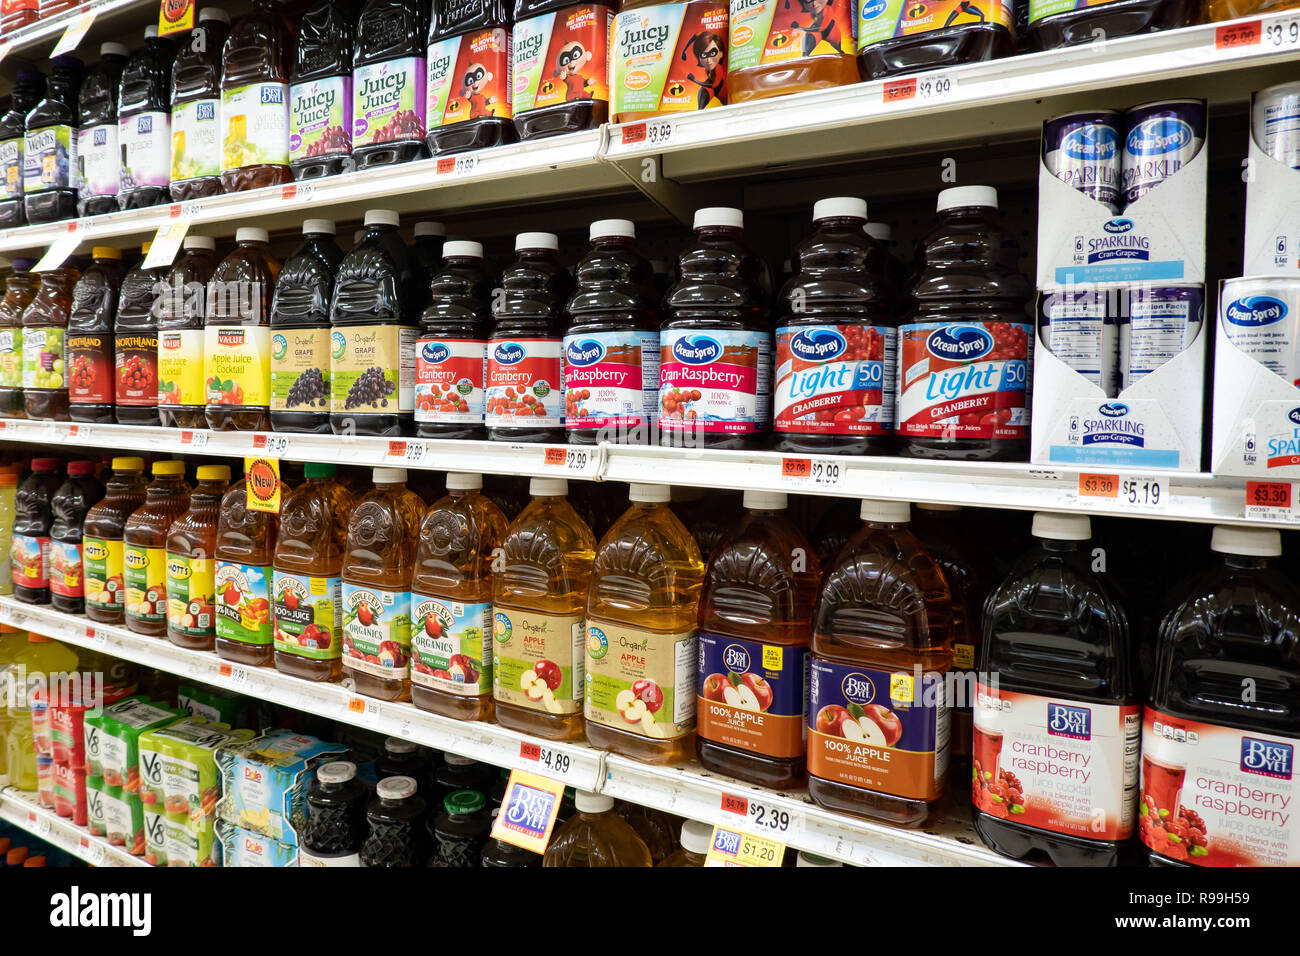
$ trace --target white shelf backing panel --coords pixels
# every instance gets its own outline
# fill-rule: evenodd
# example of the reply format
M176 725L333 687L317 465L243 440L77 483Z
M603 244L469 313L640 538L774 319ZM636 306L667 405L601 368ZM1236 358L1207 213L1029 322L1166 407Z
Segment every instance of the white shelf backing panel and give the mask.
M9 787L0 790L0 817L83 860L97 866L148 866L144 858L127 853L123 848L111 845L104 839L90 835L87 830L58 815L55 811L40 806L36 794Z

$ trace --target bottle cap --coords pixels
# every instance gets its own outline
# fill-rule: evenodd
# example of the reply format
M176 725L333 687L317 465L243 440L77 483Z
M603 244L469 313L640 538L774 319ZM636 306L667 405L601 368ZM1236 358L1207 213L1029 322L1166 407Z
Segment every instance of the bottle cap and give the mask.
M855 218L867 221L867 206L866 201L856 197L833 197L819 200L815 203L813 211L813 221L815 222L830 218Z
M230 467L227 465L203 465L198 467L196 476L199 481L218 481L229 482L230 478Z
M153 242L151 240L142 242L141 247L141 253L147 256L152 247Z
M198 19L200 23L207 21L219 21L229 25L231 22L229 14L223 8L211 7L205 7L200 9Z
M388 484L405 483L407 479L407 471L405 468L383 467L376 467L373 471L372 479L374 484Z
M156 24L151 24L145 27L144 35L145 39L152 39L158 37L158 28Z
M799 851L796 860L796 867L842 867L843 863L802 851Z
M547 232L526 232L516 235L515 247L516 251L528 249L542 249L554 251L558 250L558 238L555 234Z
M614 802L613 798L605 794L596 793L579 789L575 794L575 805L577 810L585 812L592 812L596 813L609 811L613 808Z
M592 222L589 228L589 240L594 240L605 237L614 237L635 238L635 225L632 221L624 219L605 219Z
M100 49L100 53L101 57L113 55L125 57L129 56L129 48L123 44L114 42L106 42L101 44Z
M443 804L445 811L450 814L463 815L468 815L479 812L486 805L486 800L483 794L478 791L469 789L455 791L445 797Z
M59 462L58 458L46 457L32 459L31 466L32 471L36 471L41 472L58 470Z
M1044 512L1036 512L1033 516L1031 530L1033 537L1053 540L1074 541L1088 540L1091 536L1089 518L1085 515Z
M633 502L658 503L667 503L671 497L671 487L667 485L647 483L630 483L629 490L629 500Z
M746 509L769 510L784 510L787 506L787 495L782 492L776 492L748 489L743 493L743 505Z
M121 250L115 247L107 246L94 246L92 249L92 258L97 259L109 259L120 260L122 256Z
M96 467L96 462L83 460L70 462L67 468L67 474L70 476L76 476L93 475Z
M17 486L19 475L11 471L0 471L0 487Z
M157 461L152 464L151 472L155 477L164 476L183 476L185 472L185 462L177 460L168 460L164 461Z
M364 225L368 227L372 225L384 225L397 226L399 223L399 216L397 212L391 210L381 209L366 210L363 221Z
M907 523L910 519L910 504L906 502L875 499L862 499L860 511L861 520L885 523Z
M20 866L25 861L29 854L28 847L17 847L8 851L5 858L6 865L12 867Z
M962 186L949 188L939 192L937 202L937 212L942 212L949 209L971 207L990 207L994 209L998 209L997 194L995 187L981 186Z
M114 471L130 471L139 472L143 471L144 462L142 458L133 456L122 456L118 457L114 457L111 464Z
M1280 533L1275 529L1252 528L1218 525L1212 530L1211 550L1221 553L1259 557L1278 557L1282 552Z
M394 800L406 799L414 795L417 790L417 782L409 776L395 776L384 779L377 784L376 793L381 799Z
M483 248L481 242L460 240L453 240L445 243L443 247L443 256L449 259L455 257L483 259Z
M203 249L209 251L215 250L215 241L212 237L199 235L187 235L183 241L183 249L187 250L194 249Z
M335 235L336 229L334 221L326 219L305 219L301 228L304 235L315 234L322 234Z
M304 478L327 478L335 476L337 469L335 464L331 463L309 462L304 464Z
M416 752L416 744L412 741L401 738L391 736L384 739L384 748L388 753L403 754L411 754Z
M688 819L683 822L680 833L680 842L683 849L696 854L703 855L707 854L711 841L713 828L709 825L698 821Z
M414 232L414 236L418 238L425 236L436 236L441 237L446 235L446 230L443 223L434 221L423 221L415 223Z
M916 506L922 510L940 512L954 512L962 510L961 506L947 503L922 503L918 502Z
M449 472L446 476L446 487L448 491L457 491L478 490L482 488L483 479L481 474L469 473Z
M11 260L12 269L16 272L28 272L37 261L32 258L18 257Z
M889 224L881 222L868 222L864 228L865 232L872 238L884 243L888 243L892 242L892 228Z
M348 761L332 761L321 766L317 772L317 780L324 784L342 784L356 777L356 765Z
M444 753L444 763L456 766L469 766L476 763L473 759L458 754L450 753Z
M692 228L697 229L712 227L722 227L740 229L744 229L744 214L742 210L731 207L706 207L695 210Z
M567 480L562 478L546 478L534 477L530 479L529 492L530 496L567 496Z
M236 243L251 242L260 242L265 243L269 242L269 234L267 230L259 227L242 227L237 229L236 238Z
M23 867L42 867L46 866L46 857L42 855L30 857L23 863Z

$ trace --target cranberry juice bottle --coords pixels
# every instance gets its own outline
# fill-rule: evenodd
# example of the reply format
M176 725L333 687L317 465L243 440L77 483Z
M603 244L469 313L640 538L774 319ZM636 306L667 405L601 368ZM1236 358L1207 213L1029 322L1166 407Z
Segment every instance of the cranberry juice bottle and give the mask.
M75 217L77 202L77 163L76 150L78 123L77 98L83 75L82 60L64 53L53 60L46 97L27 115L23 155L23 197L26 221L31 224L47 223Z
M351 170L353 92L352 88L353 16L338 0L322 0L309 8L300 18L295 61L290 88L290 166L295 179L308 180Z
M118 205L122 210L155 205L169 200L172 143L170 127L171 85L172 64L175 57L175 45L169 38L159 37L156 24L146 27L144 46L133 52L122 75L119 98L119 141L122 163Z
M183 428L205 427L204 332L207 285L216 266L215 243L211 236L187 235L183 242L183 253L167 272L166 290L160 301L161 308L158 320L158 397L160 422L163 426Z
M329 381L331 364L329 313L336 273L344 256L335 239L335 224L330 220L310 219L303 222L303 243L286 261L276 281L271 307L271 426L275 431L329 433Z
M276 0L254 0L253 10L235 23L222 51L221 107L222 145L221 179L224 192L235 192L289 182L292 178L289 166L289 82L292 60L294 31L284 9Z
M426 45L428 30L428 6L423 3L410 4L399 0L367 0L360 13L356 28L356 47L353 62L353 155L357 169L406 162L426 155L425 135Z
M417 436L437 438L484 439L484 382L492 284L484 272L482 244L474 241L451 241L445 244L446 261L431 281L431 302L422 317L420 338L415 343L416 380L415 415Z
M129 56L125 45L105 42L100 48L101 61L88 71L80 90L78 100L81 123L77 138L77 151L79 182L78 215L87 216L116 211L122 165L119 147L118 104L120 81Z
M113 247L93 247L91 264L74 286L68 327L66 368L69 390L69 415L74 422L114 423L115 382L113 329L119 302L119 290L123 280L121 251Z
M427 80L426 111L427 147L432 155L489 147L516 140L512 116L511 17L504 0L473 0L457 2L436 1L433 6L426 59Z
M42 100L45 90L45 77L36 70L23 68L16 71L16 81L10 95L10 108L0 116L0 229L25 224L24 197L24 146L27 114Z
M125 276L121 286L115 328L115 387L116 419L120 424L158 425L160 421L158 410L158 319L159 291L166 279L167 271L164 267L145 269L143 260ZM152 244L144 243L142 251L146 259Z
M97 463L92 461L73 461L68 464L66 479L51 498L52 523L50 528L49 579L52 606L57 610L72 614L82 614L85 608L85 593L83 571L83 525L88 509L104 497L104 486L93 476Z
M178 51L172 65L170 197L180 201L217 195L222 192L222 124L220 116L221 103L222 51L230 30L230 16L222 8L206 7L199 10L197 26L180 40Z
M51 498L62 482L59 475L60 461L55 458L36 458L31 461L31 473L18 489L15 495L11 559L14 598L28 604L48 604L50 600L49 559L50 554Z
M521 140L595 128L608 120L610 95L608 78L609 40L617 6L597 3L573 3L568 0L516 0L513 34L514 124Z

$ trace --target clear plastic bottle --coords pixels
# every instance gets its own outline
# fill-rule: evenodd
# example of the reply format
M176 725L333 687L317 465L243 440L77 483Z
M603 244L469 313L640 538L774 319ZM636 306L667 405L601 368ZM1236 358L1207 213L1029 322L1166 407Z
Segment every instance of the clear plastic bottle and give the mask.
M429 28L429 6L423 3L411 4L398 0L366 0L357 19L353 65L353 157L357 169L406 162L427 155L425 142L426 46Z
M23 392L27 419L68 421L68 391L65 362L66 356L66 332L72 304L72 290L80 274L75 267L66 266L42 272L37 293L23 314Z
M354 20L352 12L338 0L320 0L301 13L295 47L295 60L290 89L290 166L295 180L310 180L351 170L353 87L352 67Z
M491 312L492 283L484 271L482 246L479 242L454 241L444 244L446 259L430 282L430 302L421 319L421 333L415 344L415 416L417 436L432 438L483 439L486 435L484 427L485 380L488 328Z
M230 482L230 468L226 465L202 465L197 470L197 484L191 494L187 510L172 523L167 536L167 637L173 644L193 650L213 650L216 623L214 578L215 570L214 554L221 500Z
M215 242L210 236L187 235L183 241L182 255L166 273L166 291L161 298L158 319L158 411L161 426L180 428L205 428L204 334L207 286L216 267Z
M31 473L18 488L15 497L12 543L13 596L20 602L32 604L48 604L50 600L49 572L50 528L52 522L51 499L61 483L59 460L54 458L35 458L31 464Z
M369 804L366 814L368 832L359 852L360 865L364 867L415 867L421 865L427 856L425 835L421 824L426 812L426 802L416 794L417 784L411 777L397 776L380 781L376 788L376 796Z
M308 219L303 222L303 242L286 261L277 279L271 306L272 347L271 352L271 427L278 432L330 433L329 407L329 381L331 364L329 312L336 274L344 255L335 239L335 224L329 219Z
M114 423L115 382L113 329L118 310L119 292L124 277L121 249L97 245L92 252L92 263L82 274L73 288L66 344L66 367L69 390L69 416L76 422Z
M138 457L115 457L112 461L112 473L106 482L104 497L87 511L82 525L83 537L83 566L86 616L92 621L121 626L124 622L125 599L124 528L127 519L144 503L147 483L143 475L144 461Z
M194 29L181 39L179 49L172 64L171 137L171 174L170 195L175 202L218 195L222 192L223 131L221 117L223 48L230 31L230 17L223 8L203 7L198 12L198 21Z
M172 142L170 125L172 96L171 83L173 61L176 55L175 45L169 37L159 37L157 25L152 24L145 28L145 45L133 52L122 74L118 105L119 121L119 139L122 161L118 206L122 209L134 209L169 201Z
M687 820L682 823L680 838L681 847L657 865L661 867L676 868L687 867L703 867L711 844L713 827L708 824L693 820Z
M1095 42L1099 36L1109 39L1165 30L1187 25L1198 18L1198 0L1110 0L1101 4L1066 5L1035 0L1028 4L1028 45L1033 50L1044 50ZM1204 6L1205 19L1220 19L1219 13L1234 17L1264 12L1274 6L1255 3L1238 4L1232 0L1226 0L1221 4L1208 0Z
M729 34L727 90L730 103L858 83L856 4L846 0L758 0L733 10L728 22Z
M119 424L159 425L158 323L161 306L160 287L168 275L165 267L145 268L145 262L152 244L146 241L142 247L143 259L123 278L118 297L118 307L114 329L115 415Z
M577 813L561 827L557 827L543 858L543 867L648 867L652 865L650 851L629 824L622 820L614 810L614 800L607 795L578 790L576 796Z
M10 94L10 106L0 117L0 228L11 228L25 223L24 192L24 150L27 114L43 99L46 87L44 75L33 69L21 68L16 71L16 81Z
M678 836L679 825L676 817L664 811L630 802L619 802L616 807L616 811L623 820L631 825L651 852L653 865L657 865L679 849Z
M147 636L164 637L167 629L166 552L167 538L172 524L188 507L191 488L185 478L185 464L181 461L159 461L152 464L153 479L147 487L144 503L129 516L124 526L125 623L130 630Z
M478 867L492 829L492 819L486 809L486 799L483 793L475 790L458 790L445 797L441 809L431 821L430 828L434 849L428 865L432 867Z
M366 787L356 776L356 765L347 761L333 761L320 767L316 775L317 786L310 789L307 795L308 815L301 837L298 866L329 867L360 867L360 851L366 835Z
M222 142L221 180L223 191L229 193L292 182L289 158L289 86L293 57L294 28L284 7L275 0L254 0L253 9L234 23L222 52L221 108Z
M118 43L105 43L100 45L100 61L87 72L78 95L80 126L77 136L77 151L79 192L78 215L88 216L117 211L122 166L119 145L118 107L120 81L130 53L125 46Z
M269 254L267 230L243 226L236 231L236 247L217 267L207 285L204 348L205 358L206 422L212 430L270 430L271 299L281 264Z
M51 70L45 98L27 114L23 152L23 194L26 222L30 224L48 223L75 217L77 208L77 170L76 145L79 120L77 98L83 75L83 61L69 54L63 54L51 60Z
M215 546L215 649L220 657L238 663L255 666L271 666L274 661L274 628L271 611L273 571L272 565L278 533L280 515L248 507L248 483L250 479L247 473L243 479L232 484L221 499ZM289 489L281 483L281 502Z
M29 270L35 263L34 259L16 258L11 261L13 270L6 280L4 297L0 301L0 418L26 418L26 411L22 386L23 378L23 315L35 297L39 286L40 275Z
M882 8L878 3L865 7L857 24L858 58L862 79L871 80L1010 56L1016 51L1016 3L1012 0L986 0L977 6L967 0L929 15L917 15L903 2Z
M609 47L611 32L618 5L564 0L515 0L513 31L514 123L521 140L597 128L609 119Z
M54 609L69 614L82 614L85 607L85 593L83 571L83 525L88 509L104 497L104 488L94 476L97 463L92 461L71 461L67 467L67 478L52 496L50 504L53 519L50 527L49 572L50 602Z
M428 150L432 156L510 143L517 138L512 119L511 13L505 0L478 0L460 4L438 0L433 4L426 59L428 81L425 120Z

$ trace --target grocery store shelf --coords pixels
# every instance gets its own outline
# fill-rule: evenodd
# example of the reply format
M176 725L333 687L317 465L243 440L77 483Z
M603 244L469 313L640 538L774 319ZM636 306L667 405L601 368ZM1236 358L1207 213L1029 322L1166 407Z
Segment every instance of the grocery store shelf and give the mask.
M69 819L61 817L55 812L40 806L34 793L23 791L13 787L0 789L0 817L87 862L97 866L148 866L143 857L133 856L120 847L113 846L103 839L90 835L86 829L75 825Z
M141 15L149 16L142 11L150 11L155 22L157 18L157 4L141 0L100 0L100 2L83 3L72 9L9 32L0 38L0 60L21 55L24 59L36 61L46 58L65 31L85 13L95 13L95 24L101 28L116 24L120 17L138 19ZM84 41L77 49L84 55L90 44Z

